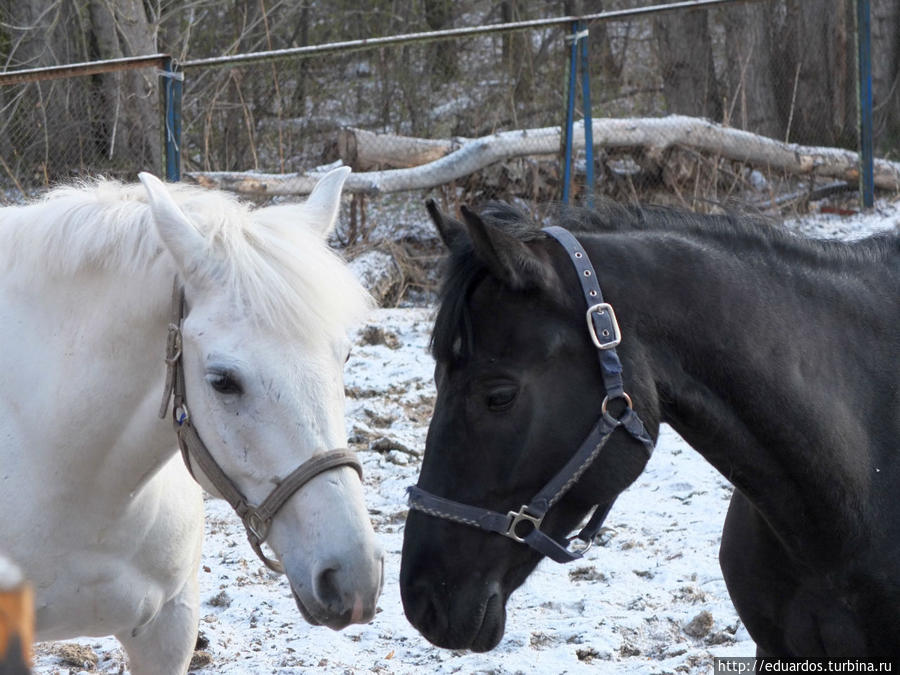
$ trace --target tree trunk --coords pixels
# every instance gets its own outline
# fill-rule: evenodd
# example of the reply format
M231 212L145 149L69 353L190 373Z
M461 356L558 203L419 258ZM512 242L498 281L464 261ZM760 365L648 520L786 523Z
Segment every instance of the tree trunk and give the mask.
M714 69L707 11L687 11L660 16L654 19L653 28L658 60L663 80L663 89L669 113L684 114L718 121L722 119L722 109Z
M523 31L508 32L502 35L502 56L512 80L514 101L527 101L533 99L534 81L534 71L533 52L530 33ZM521 21L527 18L526 14L519 0L504 0L500 3L501 19L504 23Z
M149 70L115 72L100 76L100 95L105 103L98 111L96 137L104 142L103 152L110 161L122 156L128 166L138 165L157 172L161 167L157 75ZM92 31L99 59L111 59L155 53L155 32L151 29L141 0L91 0L89 5Z
M724 93L725 105L725 118L731 126L775 138L784 138L784 126L779 114L775 93L773 77L772 44L770 31L771 7L757 3L751 3L722 8L722 16L726 38L726 65L727 89Z
M385 168L402 168L416 166L434 161L460 147L460 142L445 140L435 140L387 134L377 134L370 131L348 127L344 127L339 131L337 144L340 160L355 171L364 171Z
M594 59L599 66L600 74L612 81L616 81L620 79L624 63L624 56L617 59L612 49L612 45L609 35L607 22L598 22L590 25L590 38ZM605 12L604 0L583 0L582 9L583 14L592 14Z
M900 4L895 0L873 0L871 4L872 62L874 122L876 152L883 156L889 155L896 159L900 154Z
M779 62L783 65L779 73L778 91L782 117L788 121L786 139L801 143L855 147L857 135L856 93L856 60L852 0L787 0L785 21L776 43L780 49Z
M456 51L456 43L436 42L429 45L427 49L427 58L431 66L432 84L436 87L453 82L459 74ZM429 31L436 31L452 27L455 11L453 5L453 0L424 0L424 18Z

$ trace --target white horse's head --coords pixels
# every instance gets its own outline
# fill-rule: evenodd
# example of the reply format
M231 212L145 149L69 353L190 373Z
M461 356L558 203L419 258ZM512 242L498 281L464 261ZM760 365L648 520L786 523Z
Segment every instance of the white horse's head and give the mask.
M343 368L349 349L346 331L368 306L368 297L342 262L328 248L324 240L336 221L341 190L349 169L338 169L324 176L304 204L275 206L251 210L235 204L243 221L237 226L217 221L216 213L199 213L178 200L178 192L148 174L141 175L159 237L172 258L184 287L187 309L182 328L185 389L193 423L216 462L251 504L259 505L288 474L316 454L345 445ZM357 473L346 465L323 472L295 492L273 518L267 541L285 570L302 613L308 621L339 629L353 622L367 622L373 617L383 578L383 555L374 538ZM217 491L195 466L197 478L213 495Z

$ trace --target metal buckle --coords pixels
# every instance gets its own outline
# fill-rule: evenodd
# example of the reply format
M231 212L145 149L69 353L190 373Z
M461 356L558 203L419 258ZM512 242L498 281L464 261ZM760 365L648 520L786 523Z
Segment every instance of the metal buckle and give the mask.
M539 517L534 516L527 512L527 505L523 505L518 512L509 511L507 515L509 519L506 531L504 535L520 543L527 543L524 538L519 536L516 532L517 525L523 521L531 523L534 529L539 529L542 522L543 516Z
M167 345L165 361L169 366L173 366L180 358L182 354L182 339L180 325L171 322L168 327L167 341Z
M244 515L243 519L246 529L261 543L266 539L270 525L269 521L261 516L256 510L250 510Z
M606 350L614 348L621 343L621 334L615 313L611 305L607 303L599 303L587 308L586 317L589 334L594 345L601 350ZM612 335L609 330L604 330L602 335L598 336L593 320L592 316L595 312L601 316L608 312L612 328Z

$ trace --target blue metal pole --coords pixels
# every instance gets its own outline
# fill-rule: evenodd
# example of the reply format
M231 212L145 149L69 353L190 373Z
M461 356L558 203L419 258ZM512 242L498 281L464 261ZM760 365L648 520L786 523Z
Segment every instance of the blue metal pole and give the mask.
M567 90L567 106L565 134L564 168L562 202L569 204L572 170L572 154L573 132L576 85L577 57L577 37L579 29L578 21L572 23L572 43L570 52L568 85Z
M870 0L857 0L857 33L858 67L860 163L860 194L863 208L872 208L874 204L874 166L872 73L871 68L871 33Z
M583 31L579 31L579 36L581 40L581 65L582 87L582 98L586 159L586 175L585 198L588 207L593 207L594 199L594 174L592 124L592 120L588 39L589 33L586 27ZM579 23L579 28L584 24Z
M165 173L167 181L178 182L181 178L181 114L183 83L183 74L179 69L174 59L168 58L161 73L164 109L164 139Z

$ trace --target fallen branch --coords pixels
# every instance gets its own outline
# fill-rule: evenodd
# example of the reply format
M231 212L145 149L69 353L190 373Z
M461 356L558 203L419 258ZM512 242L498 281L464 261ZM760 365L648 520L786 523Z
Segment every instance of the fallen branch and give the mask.
M338 154L344 164L351 167L355 171L366 171L377 168L407 168L422 165L436 160L459 148L468 139L438 140L426 139L388 134L379 134L369 131L345 126L338 132Z
M596 119L592 125L594 147L611 149L641 147L653 154L661 154L670 147L688 147L724 158L768 169L856 182L859 178L859 154L847 150L790 144L692 117L671 116L662 118ZM357 173L348 177L344 191L373 195L402 191L430 189L471 174L495 163L522 156L557 154L560 146L560 127L548 127L536 129L504 132L468 141L458 149L434 161L416 167ZM201 184L253 195L308 195L322 173L268 174L245 172L188 172L187 176ZM876 159L874 181L876 188L900 191L900 163ZM573 144L576 150L584 148L584 130L581 124L574 129Z

